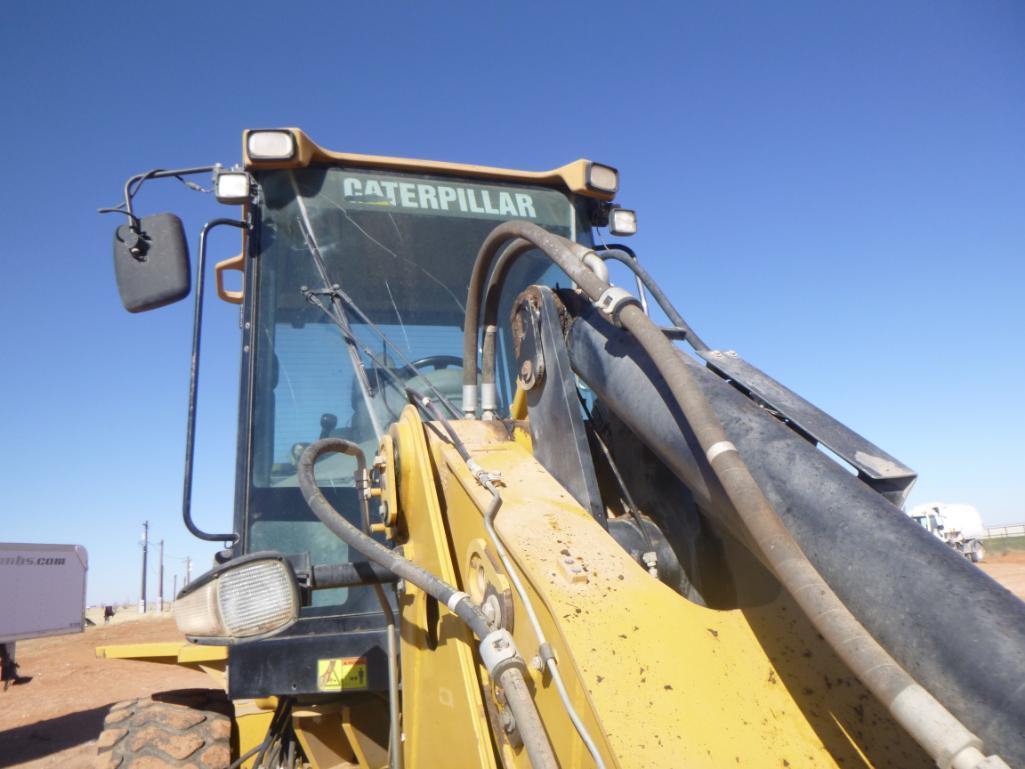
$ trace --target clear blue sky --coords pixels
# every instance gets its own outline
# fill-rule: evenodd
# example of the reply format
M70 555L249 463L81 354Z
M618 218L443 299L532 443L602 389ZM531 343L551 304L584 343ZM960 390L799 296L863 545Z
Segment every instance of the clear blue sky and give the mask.
M133 317L118 304L110 257L113 217L96 216L95 208L115 203L127 175L158 166L237 162L242 128L297 125L330 148L545 170L583 155L622 169L622 202L638 208L641 231L632 244L694 326L712 345L735 350L920 471L913 499L975 503L987 522L1025 521L1025 341L1025 4L954 2L891 3L443 4L259 3L19 3L6 6L0 30L0 142L7 160L0 201L4 237L0 334L5 363L0 381L0 541L81 542L91 552L90 602L138 598L139 528L144 518L167 544L169 584L187 554L206 567L213 549L185 535L179 516L191 302ZM196 519L208 529L225 528L231 513L238 354L237 309L212 300L207 318L195 502ZM151 185L137 201L145 212L181 212L194 242L203 220L233 212L174 183ZM211 243L214 259L235 254L238 236L224 234Z

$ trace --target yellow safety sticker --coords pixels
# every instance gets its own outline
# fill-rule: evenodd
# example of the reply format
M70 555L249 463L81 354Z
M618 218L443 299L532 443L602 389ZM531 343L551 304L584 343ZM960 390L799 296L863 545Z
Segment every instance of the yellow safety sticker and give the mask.
M350 657L348 658L318 659L318 690L325 691L339 692L344 690L367 689L367 665L365 657Z

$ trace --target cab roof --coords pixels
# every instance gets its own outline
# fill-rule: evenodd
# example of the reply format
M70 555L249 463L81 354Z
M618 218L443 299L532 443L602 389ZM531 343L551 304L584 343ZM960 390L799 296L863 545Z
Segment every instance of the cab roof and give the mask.
M611 200L615 193L592 188L588 182L592 161L579 159L553 170L534 172L458 163L330 151L317 144L298 128L279 129L249 129L243 133L243 148L244 166L248 170L307 167L312 164L382 169L497 181L517 182L549 187L600 200ZM286 131L292 134L296 152L286 160L254 160L249 154L249 135L260 130Z

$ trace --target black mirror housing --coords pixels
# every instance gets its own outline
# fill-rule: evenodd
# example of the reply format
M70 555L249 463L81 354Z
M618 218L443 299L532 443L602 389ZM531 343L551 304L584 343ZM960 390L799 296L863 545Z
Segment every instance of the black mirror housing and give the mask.
M133 313L148 311L185 299L191 289L191 272L188 248L183 226L179 217L170 213L162 213L139 219L139 235L127 224L117 227L114 237L114 266L120 297L126 310Z

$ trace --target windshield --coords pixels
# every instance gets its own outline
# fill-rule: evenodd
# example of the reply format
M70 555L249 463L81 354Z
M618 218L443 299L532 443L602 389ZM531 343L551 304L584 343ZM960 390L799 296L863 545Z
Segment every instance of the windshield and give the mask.
M359 443L371 462L380 437L405 406L407 386L460 408L462 385L462 327L468 284L474 260L487 234L503 220L528 219L557 234L590 243L590 231L583 209L559 191L535 187L489 184L420 175L366 172L335 167L269 171L258 175L261 193L257 238L259 285L255 314L255 369L247 551L270 548L292 553L310 552L315 563L349 561L345 545L326 532L308 511L297 490L296 460L307 443L332 435ZM499 315L505 321L516 295L530 284L569 285L569 281L540 252L521 257L506 283ZM355 522L358 509L353 481L354 459L333 454L318 463L317 476L333 504ZM513 394L513 352L506 328L499 333L499 399L505 409ZM346 591L331 591L340 602Z

